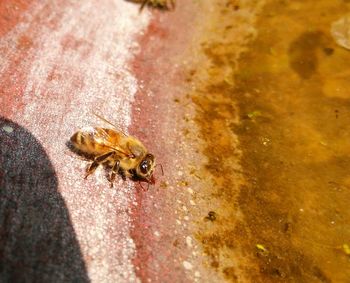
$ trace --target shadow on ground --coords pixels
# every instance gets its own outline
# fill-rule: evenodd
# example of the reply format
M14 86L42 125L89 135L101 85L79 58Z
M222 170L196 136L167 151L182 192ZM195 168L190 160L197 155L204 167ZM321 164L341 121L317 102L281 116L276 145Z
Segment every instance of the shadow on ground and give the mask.
M53 167L46 153L38 141L27 130L12 122L0 117L0 282L89 282L86 269L73 227L69 217L69 213L64 201L58 190L58 181Z

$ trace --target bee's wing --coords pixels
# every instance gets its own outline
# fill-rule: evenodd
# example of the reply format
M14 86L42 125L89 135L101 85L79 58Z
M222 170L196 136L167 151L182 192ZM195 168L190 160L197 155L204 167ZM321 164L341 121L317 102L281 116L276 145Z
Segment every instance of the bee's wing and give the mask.
M94 112L93 113L94 115L103 121L107 123L116 129L117 131L121 133L125 136L127 136L124 132L119 129L118 128L118 127L103 117L98 114Z
M127 157L131 157L135 155L131 152L127 152L119 146L117 144L110 142L111 138L111 137L107 130L103 128L99 128L99 131L96 131L96 133L94 136L95 140L96 140L101 144L109 148L118 152ZM116 132L118 133L125 134L121 132L120 132Z

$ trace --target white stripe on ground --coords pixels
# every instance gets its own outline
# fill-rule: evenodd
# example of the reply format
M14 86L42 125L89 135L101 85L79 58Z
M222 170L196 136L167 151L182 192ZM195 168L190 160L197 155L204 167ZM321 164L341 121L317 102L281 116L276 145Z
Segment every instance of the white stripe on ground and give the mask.
M138 6L121 0L85 1L47 1L35 5L26 14L26 22L20 24L1 40L0 44L9 44L3 41L8 37L17 38L27 28L35 47L28 55L29 60L20 64L20 69L28 71L25 90L22 96L25 104L24 113L10 117L29 130L43 145L56 169L59 180L59 189L67 204L88 271L89 276L93 282L138 282L131 260L135 251L134 244L129 234L131 222L128 213L129 204L134 201L133 182L116 181L115 188L110 189L103 170L99 168L87 181L83 179L86 163L67 150L65 144L71 135L81 127L103 125L108 126L92 115L92 111L96 111L119 126L126 132L131 122L131 105L138 86L136 79L128 69L128 63L137 51L136 37L146 29L150 16L147 11L139 15ZM5 63L5 55L0 59Z

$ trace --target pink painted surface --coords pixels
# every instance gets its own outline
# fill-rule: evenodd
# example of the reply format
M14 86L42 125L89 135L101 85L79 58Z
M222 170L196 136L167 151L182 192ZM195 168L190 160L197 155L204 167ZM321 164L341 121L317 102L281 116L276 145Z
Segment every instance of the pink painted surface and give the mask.
M182 77L180 69L169 59L179 56L190 38L193 9L192 5L177 5L184 8L168 13L151 12L146 9L140 14L137 5L126 1L105 0L101 1L35 1L5 1L0 4L0 97L1 189L1 244L4 248L0 250L1 264L6 267L0 271L0 277L10 280L79 281L108 282L175 282L189 281L187 249L177 247L179 237L182 242L187 228L176 229L175 201L178 197L173 185L181 163L177 158L182 154L175 146L181 136L176 130L179 113L173 105L173 100L180 91L178 84ZM98 112L124 130L138 136L156 156L166 171L164 178L158 173L158 184L145 193L135 183L118 179L111 190L102 167L87 180L83 179L86 163L68 150L65 144L75 131L85 126L100 126L105 124L92 115L93 111ZM165 180L171 189L165 190L159 185Z
M142 49L133 62L133 70L142 87L138 90L133 108L131 131L144 140L158 158L158 162L162 164L166 175L162 178L160 171L157 172L160 180L163 184L159 189L151 190L145 194L140 192L136 194L137 206L133 210L134 229L131 234L136 245L135 265L139 267L136 271L137 275L145 281L149 278L156 282L174 282L195 281L191 263L189 262L192 252L190 246L193 240L187 220L187 209L183 200L188 199L189 193L180 184L189 168L184 164L192 159L193 149L184 147L183 124L186 108L180 107L176 100L183 100L188 90L184 84L186 65L191 59L187 57L186 51L191 45L193 40L192 36L196 31L196 16L201 17L193 3L177 1L177 10L170 13L154 12L146 33L139 39Z

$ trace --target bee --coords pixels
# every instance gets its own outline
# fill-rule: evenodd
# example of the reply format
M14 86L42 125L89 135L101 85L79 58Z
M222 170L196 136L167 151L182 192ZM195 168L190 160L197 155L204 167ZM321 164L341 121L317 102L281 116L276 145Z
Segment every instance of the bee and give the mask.
M132 2L141 3L140 11L142 11L145 6L148 5L155 8L164 9L169 10L171 5L172 10L173 9L175 8L175 0L131 0Z
M112 168L109 177L111 187L113 187L113 183L117 174L120 174L125 181L127 177L134 180L147 182L149 184L155 184L155 180L153 174L154 169L156 165L156 161L154 155L148 152L145 146L135 137L129 136L118 130L110 122L95 114L97 116L114 127L116 129L98 127L92 128L92 127L83 129L76 132L70 139L71 145L76 152L93 160L91 164L87 167L85 178L92 174L97 169L99 165L106 165Z

